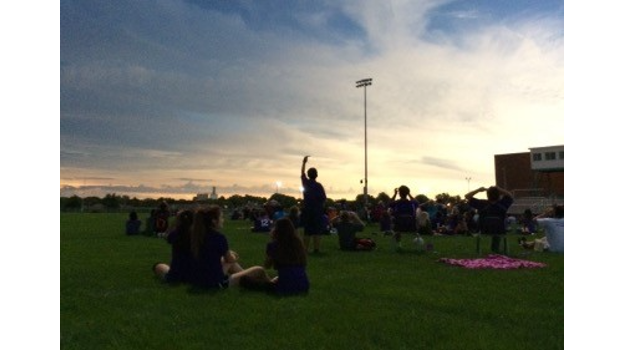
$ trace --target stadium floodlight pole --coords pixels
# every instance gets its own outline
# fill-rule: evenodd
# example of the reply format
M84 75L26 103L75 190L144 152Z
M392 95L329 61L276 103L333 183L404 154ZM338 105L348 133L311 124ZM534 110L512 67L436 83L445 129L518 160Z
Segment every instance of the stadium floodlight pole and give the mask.
M363 190L364 194L364 206L366 218L368 219L368 214L367 210L368 204L368 169L367 138L367 108L366 87L372 84L372 78L366 78L356 82L356 88L364 87L364 141L365 167L364 186Z
M470 185L471 177L465 177L465 179L467 182L468 190L466 191L470 192Z

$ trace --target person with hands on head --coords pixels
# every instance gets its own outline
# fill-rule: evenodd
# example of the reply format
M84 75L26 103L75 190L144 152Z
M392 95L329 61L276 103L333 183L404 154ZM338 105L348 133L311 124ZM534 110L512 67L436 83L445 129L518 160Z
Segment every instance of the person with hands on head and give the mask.
M499 245L501 238L505 233L505 219L508 210L514 201L512 193L505 189L498 186L492 186L488 188L482 187L464 194L470 206L478 211L480 215L480 229L483 233L488 230L492 235L491 246L491 252L499 252ZM482 192L486 192L487 199L478 199L474 198L475 195ZM488 222L497 221L492 225L488 225L485 219L495 218L497 219ZM496 232L490 232L491 231L498 231Z
M539 251L548 250L552 252L564 253L564 206L555 204L552 207L548 208L542 213L536 216L534 219L545 231L545 237L537 239L533 241L527 242L524 237L519 240L519 242L524 248Z
M393 242L396 250L401 250L401 241L402 233L409 233L416 234L417 230L417 219L416 214L419 204L410 193L410 190L407 186L403 185L394 189L394 193L389 206L390 207L393 220ZM398 193L400 198L396 200Z

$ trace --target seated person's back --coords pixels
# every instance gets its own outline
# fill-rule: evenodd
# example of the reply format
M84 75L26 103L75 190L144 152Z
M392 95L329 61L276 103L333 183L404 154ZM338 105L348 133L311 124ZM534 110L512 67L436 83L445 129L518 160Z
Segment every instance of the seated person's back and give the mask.
M141 224L141 220L139 220L136 212L132 211L129 215L129 219L126 222L125 226L127 235L136 235L140 233Z
M339 248L342 250L370 250L375 248L375 243L370 239L356 237L356 233L364 230L364 224L357 215L356 213L349 211L342 211L340 215L333 220L332 225L334 229L336 229L339 241Z
M546 214L552 217L543 217L542 215L535 220L545 229L545 236L549 245L549 250L553 252L564 252L564 216L563 205L556 205Z

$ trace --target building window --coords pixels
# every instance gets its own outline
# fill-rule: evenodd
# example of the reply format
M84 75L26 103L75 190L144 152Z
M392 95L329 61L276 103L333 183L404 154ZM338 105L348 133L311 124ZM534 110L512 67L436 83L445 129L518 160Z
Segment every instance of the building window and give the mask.
M556 160L556 153L554 152L546 152L545 155L545 159L548 160Z
M560 151L559 154L559 159L562 159L563 161L564 157L564 151Z
M533 161L541 161L542 159L542 154L540 153L534 153L532 156Z

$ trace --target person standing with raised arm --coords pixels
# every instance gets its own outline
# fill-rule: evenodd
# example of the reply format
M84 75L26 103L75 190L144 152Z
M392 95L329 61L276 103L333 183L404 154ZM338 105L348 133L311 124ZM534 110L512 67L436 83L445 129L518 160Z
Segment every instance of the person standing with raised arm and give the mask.
M310 241L312 236L314 253L319 253L320 249L321 237L324 232L324 206L326 199L326 194L323 185L316 181L318 174L317 169L312 167L307 170L305 168L309 157L308 155L303 158L301 169L301 180L303 191L303 199L304 205L301 214L301 223L304 229L304 244L307 252L310 246Z

